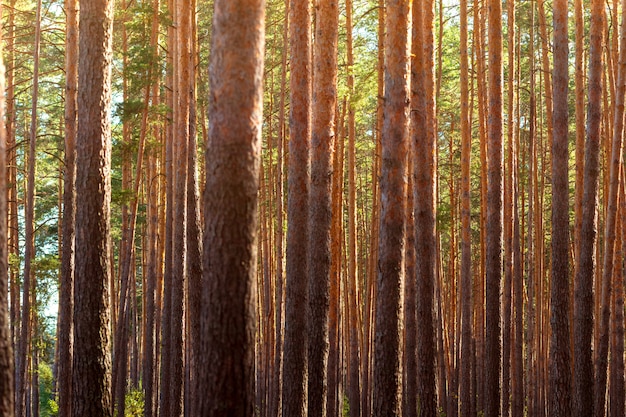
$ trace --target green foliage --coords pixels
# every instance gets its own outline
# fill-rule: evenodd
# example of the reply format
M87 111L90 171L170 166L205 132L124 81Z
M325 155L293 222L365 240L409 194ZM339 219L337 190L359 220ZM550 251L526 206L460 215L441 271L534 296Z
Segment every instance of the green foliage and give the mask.
M142 390L138 389L133 389L126 393L125 402L125 417L140 417L143 415L144 407L144 395Z
M40 400L40 417L52 417L58 415L58 406L54 398L54 379L51 366L44 362L40 362L38 367Z

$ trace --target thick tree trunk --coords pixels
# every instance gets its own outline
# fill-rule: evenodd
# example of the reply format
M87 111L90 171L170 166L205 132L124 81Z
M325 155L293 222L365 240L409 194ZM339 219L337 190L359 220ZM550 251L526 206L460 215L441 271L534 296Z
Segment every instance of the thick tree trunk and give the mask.
M205 220L202 327L202 358L197 390L207 394L198 396L194 415L251 417L255 415L254 355L256 324L256 276L257 248L256 239L258 208L257 196L259 184L261 140L265 2L261 0L217 0L215 4L210 69L210 90L209 113L211 121L206 149L206 187L204 193Z
M109 115L111 99L111 74L113 1L81 0L79 48L82 52L79 57L77 158L76 187L76 260L74 310L75 318L73 372L73 395L72 410L75 415L102 417L112 417L111 388L110 331L109 327L110 317L108 288L110 269L109 249L110 181L111 136Z
M437 351L435 339L434 300L436 264L435 253L436 248L435 223L435 107L434 98L435 93L434 70L433 19L434 7L432 1L426 1L422 5L415 3L413 10L411 69L411 99L414 107L411 112L413 151L415 155L414 168L415 186L414 190L417 287L417 349L418 383L417 390L418 416L434 416L437 411L437 401L435 377L435 357Z
M500 289L502 273L502 179L503 175L502 146L502 9L500 0L490 0L488 20L489 62L488 76L489 80L488 133L488 163L487 217L486 230L487 243L486 248L486 292L485 297L486 319L485 326L486 330L485 341L485 417L494 417L499 415L500 399L500 361L501 357L500 312Z
M314 48L314 61L311 160L311 177L309 201L309 267L308 332L309 336L308 353L308 413L309 417L317 417L324 415L327 388L328 326L330 255L332 152L334 146L335 126L334 117L336 102L337 60L338 4L335 0L320 0L317 6L316 29Z
M374 381L373 414L380 417L400 415L401 407L400 393L402 385L401 370L401 332L404 247L405 243L406 169L408 145L409 89L408 83L409 65L409 51L410 3L404 0L389 0L387 4L385 58L385 98L383 108L384 120L382 134L381 209L377 287L375 352L374 357Z
M604 14L604 1L594 0L591 4L591 21L589 51L589 69L587 119L587 137L585 143L585 158L583 178L582 216L578 240L580 244L574 283L574 393L573 415L577 417L594 416L593 404L594 398L594 374L592 352L591 350L594 318L594 288L593 283L596 272L595 254L597 237L596 232L597 223L596 208L598 188L600 137L600 126L602 119L602 94L603 88L602 69Z
M309 147L311 128L311 14L309 1L290 0L290 66L291 71L290 84L290 138L289 143L287 229L285 330L283 366L283 382L282 415L286 417L305 417L307 408L307 324L306 309L302 307L307 303L307 280L302 277L307 277L307 216L309 169L310 164Z
M569 232L568 123L568 20L567 15L568 11L567 0L559 0L554 2L554 60L553 81L554 93L552 163L552 220L551 315L550 366L549 380L550 388L549 415L571 415L571 364L570 355L569 302L570 298L569 281Z

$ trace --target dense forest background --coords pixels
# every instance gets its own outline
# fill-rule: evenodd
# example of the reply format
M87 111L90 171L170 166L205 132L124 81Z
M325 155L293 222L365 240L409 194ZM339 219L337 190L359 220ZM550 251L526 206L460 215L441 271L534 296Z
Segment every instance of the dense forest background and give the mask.
M624 104L626 85L626 26L621 22L626 1L566 0L419 0L253 0L128 0L104 1L111 9L110 150L91 151L111 161L100 178L110 185L110 228L104 238L104 280L90 272L90 258L81 257L92 236L79 227L90 218L70 210L90 194L80 194L80 125L81 88L98 79L78 81L77 64L93 50L78 48L83 19L76 0L5 0L2 6L6 172L6 282L8 326L6 341L12 350L11 379L0 380L0 390L12 398L4 416L99 415L422 416L604 416L624 416L624 280L626 276L626 183L623 156ZM80 412L80 394L70 392L91 376L76 369L82 313L96 309L101 318L103 374L100 413ZM99 281L103 305L80 299L85 283ZM252 27L264 34L264 55L256 53L263 36L246 38ZM80 0L82 14L99 1ZM259 139L245 148L242 132ZM219 100L231 93L240 107ZM262 109L249 98L262 93ZM230 242L241 235L247 247ZM262 57L262 66L245 57Z

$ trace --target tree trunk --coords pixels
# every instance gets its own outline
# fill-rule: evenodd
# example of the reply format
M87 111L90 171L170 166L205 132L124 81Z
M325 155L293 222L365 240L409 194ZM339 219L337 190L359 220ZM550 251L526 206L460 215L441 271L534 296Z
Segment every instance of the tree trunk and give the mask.
M160 358L159 415L167 417L170 409L171 355L171 323L173 280L173 228L174 210L173 206L174 196L174 141L173 137L174 133L173 123L166 123L164 136L165 144L165 174L164 178L165 186L165 204L164 259L164 268L162 298L160 321L160 334L161 352ZM167 63L165 103L168 109L167 116L168 120L173 120L174 96L174 76L173 72L175 43L174 28L172 24L167 27L167 54L165 58ZM168 10L174 11L174 0L167 0Z
M196 381L198 377L198 364L202 355L201 345L202 277L202 233L199 200L200 194L198 176L197 108L196 97L197 85L196 56L197 23L195 19L196 7L196 1L192 0L192 19L191 52L189 65L190 71L190 87L188 92L190 100L189 113L189 139L187 169L187 251L186 255L187 269L187 315L188 324L187 343L190 353L187 357L187 373L189 377L186 382L185 395L185 412L187 416L193 411L192 407L193 401L203 391L197 392Z
M373 414L377 416L399 416L401 409L401 344L402 290L404 247L405 243L406 171L406 163L408 148L409 88L408 84L409 62L409 42L408 35L410 6L408 2L401 0L388 0L387 5L385 59L385 96L383 108L384 120L382 134L381 210L378 271L377 282L376 331L374 363L374 381Z
M361 385L359 363L360 365L359 334L359 314L358 291L356 227L357 214L356 207L356 135L354 101L354 65L353 42L353 21L352 14L353 5L352 0L345 0L346 12L347 85L349 95L347 103L348 123L348 247L348 286L347 290L349 299L347 306L349 317L349 337L350 343L348 356L349 360L348 391L348 399L350 406L350 417L361 417L360 393Z
M337 61L338 2L331 0L320 0L317 6L316 24L314 48L314 61L311 160L311 177L309 201L309 266L308 332L309 336L308 353L308 413L309 417L323 416L327 389L328 327L330 252L331 201L332 155L335 123L334 116L336 101Z
M334 172L332 198L333 215L331 233L331 254L332 258L331 269L329 320L328 397L326 407L328 417L338 417L343 399L341 389L342 358L341 351L341 324L342 314L341 291L344 230L343 229L343 215L344 149L344 123L347 104L345 97L340 115L338 106L336 112L338 118L337 129L337 144L333 166ZM348 345L351 341L350 332L346 337ZM347 307L343 313L349 316L350 312ZM348 365L348 373L353 370ZM343 291L346 296L348 291ZM349 306L348 301L344 305Z
M599 417L605 415L605 407L609 336L610 302L612 287L612 279L614 256L614 249L616 237L616 223L618 208L618 198L620 171L622 163L622 148L624 120L624 97L626 90L626 19L623 19L621 27L618 72L617 83L614 104L615 105L612 138L608 169L609 184L606 216L604 228L604 252L602 268L602 284L600 304L599 327L599 338L596 353L596 372L594 392L595 396L594 409L595 415ZM621 7L626 8L626 0Z
M435 111L434 95L435 93L434 68L433 19L434 8L433 2L429 0L421 6L416 3L413 11L411 69L411 100L414 104L411 114L413 150L415 154L414 167L415 186L414 190L417 287L417 351L418 383L417 390L418 416L434 416L437 411L437 402L435 378L435 359L436 351L434 321L434 293L436 266L435 252L436 246L435 223Z
M501 1L497 0L489 0L488 28L489 52L489 65L488 76L489 80L488 133L488 163L487 217L486 232L487 241L486 250L486 285L485 304L486 308L485 363L485 417L494 417L499 415L500 399L500 367L501 349L500 326L500 285L502 273L502 179L503 175L502 146L502 21Z
M75 195L77 112L77 91L78 75L77 71L78 53L78 2L74 0L66 0L65 4L66 16L66 59L65 63L66 83L65 108L65 167L64 174L62 239L61 260L61 271L59 297L59 324L58 347L59 352L58 369L58 394L59 416L68 417L72 415L71 406L73 339L73 295L75 262L74 258L75 244L75 224L76 202Z
M0 384L0 415L14 417L14 360L8 309L9 277L7 233L7 152L7 132L5 128L5 80L2 48L0 46L0 380L4 382Z
M459 365L460 380L459 391L459 401L461 413L461 417L470 417L471 407L471 375L472 353L471 349L472 337L472 286L471 263L471 182L470 178L471 156L471 130L469 108L469 86L468 75L469 71L468 46L467 0L461 0L460 7L460 78L461 100L461 182L460 186L461 200L461 269L460 273L461 287L460 291L461 295L461 345Z
M40 52L41 36L41 15L42 1L38 0L36 9L33 80L31 115L29 137L29 145L27 169L27 185L25 207L25 235L24 272L23 283L21 331L17 365L16 386L17 393L16 404L16 413L17 417L25 416L28 405L26 398L26 392L28 388L28 359L31 349L32 330L30 318L31 314L32 295L36 287L36 277L33 271L32 263L35 257L34 228L35 185L37 126Z
M623 189L624 185L624 176L622 171L619 197L620 201L621 217L618 217L616 225L615 257L616 261L613 267L613 281L611 327L610 368L609 373L610 377L609 381L609 415L612 417L624 416L624 297L624 285L623 268L624 264L618 260L623 248L622 235L623 219L626 214L624 211L625 206Z
M305 417L307 408L307 335L307 319L305 306L308 292L307 282L303 277L307 276L307 221L309 166L309 146L311 130L311 14L309 1L290 0L290 67L291 71L290 84L290 128L288 178L286 277L285 333L283 353L283 382L282 415L286 417Z
M111 73L113 1L80 0L80 11L79 58L77 155L76 188L76 260L74 308L75 321L73 371L73 414L97 417L112 417L111 388L110 332L108 328L110 319L108 287L110 270L109 248L110 176L111 136L109 114L111 99Z
M209 114L212 118L206 150L206 183L204 195L205 220L202 327L202 351L206 353L201 360L197 391L207 393L198 397L194 415L253 417L255 404L254 357L256 322L256 266L257 260L256 237L258 214L257 194L259 185L262 111L262 93L265 2L261 0L217 0L215 4L210 69L210 89Z
M414 200L413 192L414 188L413 164L414 156L410 150L407 157L407 200L405 217L406 223L405 266L405 279L403 303L404 323L403 376L403 402L402 407L403 417L417 417L417 376L415 371L417 367L416 344L416 319L417 281L415 243Z
M570 296L569 285L569 236L568 133L568 20L567 15L568 11L567 0L554 2L554 64L553 75L554 91L552 165L552 229L551 316L550 367L550 388L549 415L571 415L571 371L570 352L569 303Z

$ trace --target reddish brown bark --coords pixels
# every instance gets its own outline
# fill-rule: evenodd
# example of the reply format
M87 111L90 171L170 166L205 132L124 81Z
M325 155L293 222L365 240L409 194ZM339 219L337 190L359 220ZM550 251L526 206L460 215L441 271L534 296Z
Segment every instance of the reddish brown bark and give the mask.
M75 197L77 106L77 91L78 75L77 71L78 53L78 2L74 0L67 0L65 4L66 16L66 59L65 63L66 83L65 108L65 162L63 200L63 217L62 228L61 269L59 297L58 374L58 396L59 414L63 416L71 416L71 409L73 338L73 298L74 280L75 222L76 202Z
M309 267L308 332L309 337L308 352L309 378L308 383L308 417L323 416L327 389L328 325L330 254L332 152L334 147L335 125L334 115L336 104L338 12L338 3L333 0L320 0L317 6L314 52L314 63L311 156L311 176L309 200Z
M461 120L461 182L460 186L461 200L461 269L460 273L461 287L461 331L459 367L460 380L459 389L460 416L469 417L471 410L471 375L472 353L471 349L472 337L472 286L471 263L471 195L470 190L471 186L470 175L471 153L471 132L469 108L469 86L468 75L469 71L468 46L467 0L461 0L460 7L460 56Z
M354 68L353 37L352 0L346 0L346 47L348 71L347 82L349 97L347 102L348 126L348 254L348 302L347 306L349 317L349 338L350 342L349 351L348 399L350 406L350 417L361 417L360 393L361 385L360 377L359 320L358 294L356 224L357 219L356 202L356 143L354 98Z
M485 309L486 314L485 329L485 417L494 417L500 414L500 361L501 357L500 314L500 289L502 273L502 179L503 175L502 144L502 8L500 0L490 0L488 18L489 63L488 76L489 81L488 130L488 140L487 147L489 155L487 163L488 175L487 203L486 244L486 278Z
M434 70L434 49L433 28L434 6L432 1L427 1L420 6L415 3L413 10L411 69L411 99L414 107L411 112L413 151L415 155L414 167L415 185L414 193L417 284L417 346L418 384L417 389L418 415L426 416L435 415L437 408L437 402L435 378L435 363L436 347L434 323L434 302L436 258L435 253L437 243L435 233L435 117L434 97L435 93Z
M409 92L408 87L409 60L408 39L410 2L404 0L389 0L386 7L385 72L385 98L383 106L384 123L382 132L381 209L377 287L376 328L374 368L373 414L379 416L396 416L400 414L401 404L400 398L401 384L400 359L400 343L402 287L403 271L406 194L406 162L408 147Z
M618 206L619 181L622 162L622 146L623 138L625 97L626 89L626 19L623 18L620 31L620 45L617 82L614 103L613 128L610 150L606 148L609 159L607 165L609 185L606 201L607 207L604 228L604 251L602 267L602 279L599 322L599 337L596 352L596 358L594 396L594 413L598 417L605 415L605 406L610 325L610 303L612 288L612 280ZM626 1L622 1L622 7L626 7Z
M569 286L569 232L568 123L568 35L567 0L556 0L554 4L554 59L553 80L554 96L552 158L552 224L551 311L550 369L549 376L550 392L549 415L571 415L571 368L570 351L569 306L570 295Z
M110 321L109 296L108 290L110 269L109 249L110 175L111 136L109 114L111 98L111 78L113 1L81 0L79 47L78 114L76 192L76 260L74 308L75 326L74 341L72 410L75 415L87 415L97 417L112 417L111 388L110 334L108 329Z
M604 1L594 0L591 5L588 95L587 120L583 188L582 214L578 265L575 281L574 330L575 335L574 352L574 361L573 396L574 400L573 415L579 417L594 415L594 372L592 354L592 338L594 318L594 298L593 283L596 266L595 260L596 242L596 207L599 167L599 149L601 120L603 81L602 74L604 11Z
M206 394L196 397L195 415L252 417L255 413L254 351L255 347L257 289L256 284L258 200L257 195L259 186L261 139L263 60L265 4L264 0L217 0L215 3L210 68L210 90L209 113L211 121L206 149L206 184L204 194L204 207L205 213L202 331L202 356L197 390Z
M407 172L408 180L407 184L406 225L405 264L404 307L404 326L403 373L403 400L402 407L403 417L417 417L417 375L415 371L417 367L416 346L416 321L417 279L415 257L415 237L414 206L413 155L410 151L407 160Z
M283 366L283 382L282 415L286 417L302 417L306 415L306 395L307 377L306 344L307 324L306 309L302 307L307 303L307 258L307 218L309 167L309 147L311 127L311 16L309 1L290 0L290 67L291 71L290 86L290 138L289 143L287 228L286 269L285 332Z

